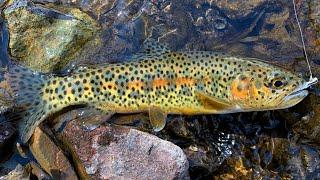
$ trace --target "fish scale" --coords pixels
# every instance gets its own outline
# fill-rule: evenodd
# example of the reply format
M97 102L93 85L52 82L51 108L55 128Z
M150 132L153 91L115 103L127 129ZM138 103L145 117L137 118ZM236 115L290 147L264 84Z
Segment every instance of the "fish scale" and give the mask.
M171 52L168 48L153 41L145 43L143 51L133 56L129 62L110 64L102 66L91 66L74 69L72 74L62 77L50 75L43 75L15 65L9 69L8 80L16 94L17 104L24 108L20 130L20 136L23 142L27 142L36 127L49 115L59 111L67 106L76 105L87 105L98 109L107 114L124 113L149 112L150 122L157 132L165 126L167 114L182 114L186 115L205 114L217 114L286 108L294 105L301 101L308 93L304 91L298 92L299 88L304 90L307 82L290 72L281 68L270 65L257 59L232 56L221 53L201 51ZM24 76L29 77L31 80L25 80ZM28 89L20 89L23 87L31 87Z

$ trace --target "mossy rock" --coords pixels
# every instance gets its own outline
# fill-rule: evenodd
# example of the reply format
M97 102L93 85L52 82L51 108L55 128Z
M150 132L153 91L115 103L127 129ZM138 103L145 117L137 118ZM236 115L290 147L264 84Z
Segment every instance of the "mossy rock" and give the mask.
M64 66L71 60L76 57L76 55L87 42L93 37L99 28L98 24L87 14L78 9L74 8L59 7L49 8L33 4L29 1L23 0L16 0L8 3L3 14L9 30L10 41L9 44L9 51L12 57L22 62L26 66L38 71L48 72L60 69Z

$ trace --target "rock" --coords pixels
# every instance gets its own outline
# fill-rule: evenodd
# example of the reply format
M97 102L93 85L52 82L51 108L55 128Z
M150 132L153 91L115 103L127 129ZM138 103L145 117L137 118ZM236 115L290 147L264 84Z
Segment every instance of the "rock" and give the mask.
M1 32L0 41L0 53L1 59L0 63L1 67L5 67L7 64L9 60L8 49L8 32L6 24L1 17L0 22L0 34ZM2 71L0 78L1 82L3 79L3 73ZM0 3L0 8L3 8L3 4ZM7 3L7 0L4 1Z
M37 179L45 180L47 179L51 179L50 175L45 172L44 171L39 165L32 161L28 163L25 167L26 170L34 176L38 178ZM57 178L59 177L55 177L53 178Z
M241 179L250 177L252 179L265 179L263 178L272 179L303 179L307 177L307 179L316 179L320 177L320 165L319 152L314 147L307 145L302 145L291 140L281 138L277 138L265 136L260 138L259 144L249 147L245 145L242 146L242 153L233 155L228 158L224 162L219 168L216 175L214 175L215 179Z
M0 73L0 114L1 114L9 110L10 109L14 106L14 103L12 95L13 95L12 90L8 84L8 82L7 81L3 79L3 75L1 71ZM5 67L4 65L3 67Z
M71 6L78 7L82 9L86 12L89 12L95 16L97 20L98 19L103 18L104 15L107 11L112 9L117 3L117 1L115 0L104 0L100 1L82 0L71 0L73 1L67 0L34 0L34 2L41 3L52 3L61 4L65 6ZM120 6L122 6L121 3Z
M223 1L215 0L206 0L210 5L214 5L228 12L226 15L230 18L234 18L247 16L248 14L252 13L255 9L256 8L266 2L266 0L255 0L241 1L227 0Z
M14 142L16 133L16 129L8 122L7 123L5 118L1 115L0 116L0 163L7 159L13 152L12 150L14 146Z
M4 176L0 176L0 180L28 180L30 179L29 175L26 171L24 167L19 164L18 164L15 169L10 172L6 175Z
M87 14L76 8L59 7L47 8L40 5L36 5L26 0L14 0L7 5L3 13L5 20L8 26L10 39L9 44L10 54L27 66L35 70L46 72L59 69L65 66L70 60L74 58L83 45L87 43L93 36L97 30L98 27L94 20Z
M30 149L33 155L39 163L44 170L50 175L55 178L72 179L77 179L77 176L68 160L61 149L57 147L54 143L41 129L37 127L33 135L29 144L30 145Z
M89 132L84 131L75 121L72 121L67 124L60 137L68 148L73 150L73 157L77 156L78 162L82 164L85 168L86 173L93 179L148 179L152 177L152 179L188 179L188 162L186 156L180 148L170 142L162 140L154 136L147 133L125 127L106 125Z
M298 10L298 16L300 20L305 41L306 47L310 61L312 61L316 67L317 68L319 73L318 78L320 74L319 68L320 70L320 17L319 12L320 7L320 3L316 0L311 0L307 2L305 1L296 1L296 3Z
M11 108L13 107L13 103L12 98L9 94L7 90L3 89L0 86L0 114L1 114L7 111ZM0 83L1 85L1 81Z
M315 94L311 94L304 102L306 103L300 104L296 107L292 108L292 111L286 112L282 112L284 117L288 123L288 125L292 126L293 131L301 137L303 137L320 144L320 96ZM317 91L319 91L320 90L318 85Z
M181 147L186 154L188 158L190 166L189 170L191 179L208 179L212 178L214 174L219 173L218 169L225 160L227 158L235 152L233 152L234 140L234 135L227 131L229 130L228 124L236 120L230 115L215 115L213 116L199 116L189 117L181 116L177 118L170 119L164 131L161 131L160 137L170 140Z
M0 114L4 113L5 112L9 109L12 108L14 103L13 102L12 94L9 87L10 87L5 79L4 74L5 74L3 70L1 70L0 73ZM7 66L8 60L8 50L7 48L8 34L5 23L4 23L2 19L0 17L0 56L1 58L0 63L0 67L4 68ZM4 6L3 5L2 3L8 2L6 1L0 1L0 7Z
M128 59L128 57L139 50L140 41L141 43L145 36L145 24L143 20L143 16L149 9L150 2L148 1L137 0L127 1L121 1L121 2L112 0L101 3L97 1L84 1L76 0L74 4L84 8L96 16L97 20L102 25L102 31L99 37L99 41L95 41L95 43L89 44L85 47L85 49L77 59L80 64L89 64L106 63L123 61ZM69 5L70 1L61 0L63 1L61 2Z

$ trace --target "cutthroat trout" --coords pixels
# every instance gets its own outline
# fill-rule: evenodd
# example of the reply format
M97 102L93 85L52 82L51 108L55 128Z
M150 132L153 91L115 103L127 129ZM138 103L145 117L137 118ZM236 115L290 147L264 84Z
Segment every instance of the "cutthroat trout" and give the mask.
M144 51L134 56L133 61L105 65L98 67L79 67L66 77L60 77L53 75L40 74L19 66L10 66L7 75L8 82L14 92L17 106L23 109L21 114L22 118L20 125L20 136L24 144L28 141L36 127L49 115L71 105L87 105L98 109L107 114L122 113L148 112L151 123L155 131L160 131L165 125L167 114L174 114L192 115L199 114L217 114L267 110L287 108L296 105L309 94L306 88L315 83L316 79L309 82L286 70L268 64L253 58L244 58L231 56L221 53L200 51L178 52L172 52L167 48L152 41L146 41L144 47Z

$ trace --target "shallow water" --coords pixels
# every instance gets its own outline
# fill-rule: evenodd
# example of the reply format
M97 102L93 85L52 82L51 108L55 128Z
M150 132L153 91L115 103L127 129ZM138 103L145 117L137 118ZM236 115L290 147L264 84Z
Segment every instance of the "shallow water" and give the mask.
M68 66L80 64L98 64L124 60L139 50L142 41L148 37L156 38L162 43L166 43L174 50L197 50L224 51L232 54L259 58L292 69L306 77L308 73L301 46L298 29L293 14L292 1L207 1L203 0L193 1L141 1L131 1L119 0L114 6L113 1L102 3L87 1L63 1L54 1L64 6L80 8L92 16L101 26L97 34L82 49ZM306 100L294 107L286 110L275 111L187 117L181 116L169 116L166 128L155 135L179 145L188 156L190 166L189 171L192 179L216 178L291 178L298 179L305 178L309 179L320 178L320 141L317 136L319 131L314 128L320 124L319 101L319 84ZM314 15L320 7L316 1L298 1L298 12L304 32L307 47L315 76L319 77L320 50L319 45L319 17ZM1 22L1 67L5 66L9 60L8 45L8 33L6 27ZM13 156L10 161L3 164L10 169L18 161L25 163L23 159ZM150 131L144 123L136 125L139 130ZM38 0L35 4L49 4L44 1Z

